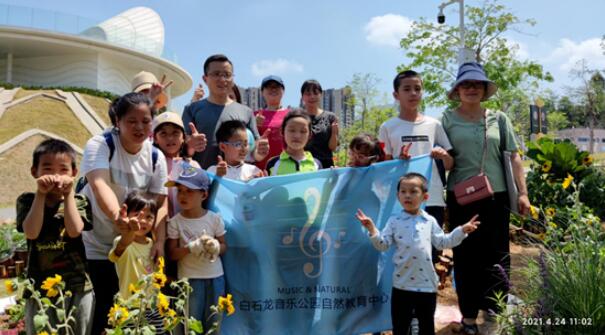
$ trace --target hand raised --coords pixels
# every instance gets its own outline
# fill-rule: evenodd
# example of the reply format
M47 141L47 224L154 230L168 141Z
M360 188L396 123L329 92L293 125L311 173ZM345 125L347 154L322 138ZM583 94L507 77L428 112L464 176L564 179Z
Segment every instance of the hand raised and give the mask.
M337 120L331 124L332 137L333 136L338 136L339 134L339 125Z
M187 144L190 149L192 149L196 152L201 152L205 150L207 145L207 140L205 134L201 133L199 133L194 123L192 122L191 121L188 125L191 131L191 135L188 136L187 140Z
M259 112L256 116L256 120L257 128L263 126L266 118L265 117L262 113Z
M399 159L407 160L411 158L411 156L409 153L409 151L412 145L412 143L410 142L402 147L401 150L399 157Z
M198 86L194 91L193 98L192 96L191 102L195 102L201 100L205 96L205 92L203 86L200 84L198 84Z
M151 99L151 100L155 102L158 96L170 86L172 85L174 81L172 80L166 82L166 75L164 74L161 79L160 82L154 83L153 84L148 94Z
M268 128L257 141L256 148L256 153L264 158L269 152L269 140L268 140L271 134L271 129Z
M372 219L365 215L365 213L360 209L358 209L355 216L360 222L368 231L371 235L375 235L376 231L376 229Z
M475 231L480 223L480 221L477 221L479 215L477 214L471 218L471 220L462 226L463 232L467 234Z
M220 177L222 177L226 175L227 174L228 166L227 164L220 155L218 156L217 156L216 175Z
M120 234L125 235L130 233L130 228L128 214L128 208L126 204L123 204L120 210L116 221L116 225Z

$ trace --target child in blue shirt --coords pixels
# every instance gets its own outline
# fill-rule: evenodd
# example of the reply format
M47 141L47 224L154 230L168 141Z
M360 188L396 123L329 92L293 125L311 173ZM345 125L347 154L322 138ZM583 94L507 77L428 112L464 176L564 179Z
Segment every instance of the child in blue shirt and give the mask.
M477 229L480 222L476 221L477 215L467 223L454 229L451 233L445 234L437 223L435 219L420 208L421 204L428 199L428 182L424 176L416 173L409 173L400 178L397 188L398 199L404 209L400 214L392 216L387 222L385 227L380 233L371 219L358 209L356 217L368 231L373 245L377 250L386 251L393 244L397 247L393 257L395 267L393 275L393 287L391 301L391 313L394 335L407 333L410 325L413 311L419 322L420 334L434 334L434 316L436 305L438 278L431 260L431 244L438 249L452 248L460 244L467 235Z

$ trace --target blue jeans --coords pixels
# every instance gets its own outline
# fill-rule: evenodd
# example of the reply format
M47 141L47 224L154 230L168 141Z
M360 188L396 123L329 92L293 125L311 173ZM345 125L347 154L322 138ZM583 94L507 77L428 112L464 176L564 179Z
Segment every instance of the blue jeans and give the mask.
M220 277L208 279L189 279L189 283L193 290L189 299L189 315L200 321L201 321L205 332L211 327L216 318L209 320L210 314L211 314L210 307L212 305L217 305L219 296L225 296L225 283L224 276L220 276Z

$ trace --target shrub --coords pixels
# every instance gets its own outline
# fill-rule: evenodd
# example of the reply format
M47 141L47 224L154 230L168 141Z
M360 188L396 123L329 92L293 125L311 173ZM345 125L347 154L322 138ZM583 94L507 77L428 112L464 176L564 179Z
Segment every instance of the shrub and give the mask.
M6 89L12 89L16 87L20 87L24 89L31 90L50 90L59 89L64 91L81 93L99 97L107 99L111 101L120 96L113 93L106 91L102 91L83 87L65 86L34 86L16 85L8 83L0 83L0 87L4 87Z

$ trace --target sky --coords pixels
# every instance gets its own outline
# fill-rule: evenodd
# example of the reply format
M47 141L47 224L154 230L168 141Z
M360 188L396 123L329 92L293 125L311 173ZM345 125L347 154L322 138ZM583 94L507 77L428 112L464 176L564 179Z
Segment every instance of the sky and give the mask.
M217 53L225 53L234 63L235 82L242 87L260 86L261 79L268 74L278 74L284 79L286 90L283 105L298 105L300 97L300 86L305 79L317 79L324 88L340 88L350 82L354 73L372 73L380 80L378 88L387 103L391 103L392 82L397 66L405 61L403 50L399 46L399 40L409 29L412 22L422 17L435 21L441 1L429 0L305 0L240 0L220 1L198 0L154 0L150 1L130 0L64 0L44 1L22 0L0 0L4 4L32 7L66 13L96 20L100 22L132 7L147 6L160 14L165 26L165 46L177 55L177 63L191 74L194 84L191 91L173 101L173 106L178 113L190 98L194 87L201 83L202 65L207 56ZM605 28L602 23L605 10L605 0L554 1L550 0L506 0L501 2L520 18L534 18L538 23L532 27L523 27L523 33L509 32L506 36L519 46L519 56L537 61L555 76L555 82L550 87L560 91L573 84L569 72L579 60L585 59L590 68L605 69L605 59L600 44ZM457 4L445 9L446 24L458 25ZM483 2L467 0L465 4L476 6Z

